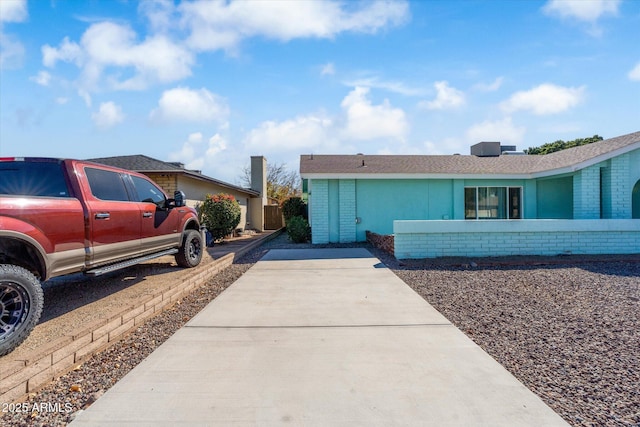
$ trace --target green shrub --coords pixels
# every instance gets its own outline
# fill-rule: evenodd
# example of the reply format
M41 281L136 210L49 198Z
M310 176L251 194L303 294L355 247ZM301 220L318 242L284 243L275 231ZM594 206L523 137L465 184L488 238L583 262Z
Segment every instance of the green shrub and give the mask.
M306 219L301 216L294 216L286 223L286 227L287 233L290 239L295 243L305 243L311 239L311 229Z
M240 206L234 196L223 193L213 195L208 195L200 207L202 215L203 221L207 229L212 235L214 241L220 240L233 232L240 222L241 214Z
M292 218L296 216L307 218L307 206L305 202L299 197L291 197L283 202L282 206L283 214L286 223Z

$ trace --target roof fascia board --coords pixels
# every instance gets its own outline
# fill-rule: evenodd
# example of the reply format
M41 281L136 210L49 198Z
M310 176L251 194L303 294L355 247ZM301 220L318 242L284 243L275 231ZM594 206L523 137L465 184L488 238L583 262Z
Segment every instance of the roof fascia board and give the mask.
M621 155L640 149L640 141L636 142L612 151L586 160L582 162L559 168L521 174L431 174L387 173L302 173L300 178L307 179L527 179L544 178L556 175L570 174Z
M384 173L356 174L322 173L310 173L306 174L301 174L301 178L314 180L319 179L381 179L399 180L402 179L532 179L531 174L418 174Z
M228 183L223 182L207 176L191 172L187 170L173 170L159 171L156 170L152 171L148 171L148 173L168 173L188 176L191 178L195 179L209 183L215 184L228 189L245 193L255 197L255 196L259 196L260 193L254 190L242 188ZM141 173L145 173L145 171L140 171Z
M640 148L640 141L637 142L601 155L589 159L563 168L542 171L531 174L533 178L537 178L576 172L578 171L619 156L636 150Z

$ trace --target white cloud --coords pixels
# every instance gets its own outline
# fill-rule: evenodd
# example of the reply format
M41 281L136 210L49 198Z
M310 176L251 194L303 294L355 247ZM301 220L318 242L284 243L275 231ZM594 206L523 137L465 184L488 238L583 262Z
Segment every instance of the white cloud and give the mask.
M479 83L475 85L474 84L474 89L483 92L493 92L498 90L502 85L504 78L502 77L498 77L491 83Z
M345 31L371 33L403 23L409 18L408 2L379 0L355 4L336 1L294 1L280 0L251 2L241 1L228 2L223 0L183 2L176 6L172 0L143 0L138 5L138 14L148 21L150 30L142 41L130 25L106 21L91 24L77 42L66 37L56 46L42 45L43 65L53 68L60 61L74 64L81 70L77 84L81 95L90 104L90 93L106 88L118 90L143 90L154 84L175 82L190 76L195 62L195 50L209 50L224 49L231 52L238 48L241 41L250 37L263 37L284 41L300 38L331 38ZM187 40L173 41L170 36L175 30L187 31ZM322 70L323 74L335 73L335 68L331 65ZM2 37L3 46L8 43L7 37ZM16 45L12 45L12 52L16 52ZM9 3L0 1L3 6Z
M164 33L171 29L173 20L177 18L175 16L176 9L172 0L143 0L139 2L138 11L149 20L151 29L155 32L159 32Z
M176 161L185 164L186 169L202 171L206 167L221 161L219 155L227 149L228 143L227 139L219 133L217 133L209 138L207 146L204 146L204 135L200 132L195 132L190 134L179 151L168 154L169 161ZM215 172L213 176L219 177L219 169L223 164L218 164L214 167Z
M333 63L328 63L323 66L321 71L321 75L334 75L336 71L335 72L335 67Z
M549 0L542 10L547 14L553 16L558 16L562 18L574 18L578 20L593 23L598 20L601 16L608 14L617 15L621 0Z
M69 99L65 97L59 97L54 101L59 105L64 105L68 103Z
M53 68L58 61L70 62L81 68L81 79L80 86L86 91L91 92L98 88L103 78L115 89L136 90L144 89L154 83L166 83L182 79L191 75L191 67L195 61L193 53L162 35L151 36L140 42L136 41L137 35L129 26L108 22L101 22L90 26L81 38L80 43L71 42L66 36L57 48L48 45L42 46L43 64ZM133 77L123 80L119 76L122 72L107 73L113 68L128 68L133 70Z
M76 43L70 41L68 37L65 37L57 49L48 45L42 46L41 50L43 58L43 65L51 68L55 66L58 61L67 62L72 62L79 66L80 66L83 60L83 55L82 48Z
M181 150L177 152L170 153L168 157L170 161L179 161L183 163L188 164L190 169L199 169L197 165L193 166L194 161L200 157L200 146L202 145L203 137L202 133L198 132L189 134L187 140L183 144Z
M113 102L107 102L101 104L98 112L92 114L92 119L97 127L101 129L107 129L112 127L119 123L123 122L124 118L121 107L117 105Z
M4 32L3 27L4 23L20 23L24 22L28 19L27 0L0 0L0 69L16 69L22 66L25 54L25 50L24 46L19 39L12 35Z
M405 114L402 109L392 107L386 98L381 105L373 105L369 97L369 88L361 87L357 87L347 95L342 102L341 105L346 114L346 126L342 133L345 138L357 140L370 140L380 138L391 138L399 140L403 140L409 128L409 125Z
M536 115L544 115L560 113L568 110L580 104L584 99L585 87L564 87L551 84L545 83L526 91L520 91L515 93L507 100L503 101L500 105L503 111L510 113L521 110L527 110Z
M26 21L28 17L27 2L26 0L4 0L0 2L0 22L22 22Z
M206 152L206 157L210 159L215 157L219 153L227 149L227 141L224 137L217 133L209 139L208 148Z
M437 94L435 99L431 101L426 101L419 103L419 107L433 110L438 110L453 109L461 107L466 103L464 93L461 91L450 86L447 81L440 81L433 84Z
M522 142L526 130L525 128L514 125L510 116L497 121L485 121L474 125L466 131L466 135L469 143L473 144L482 141L499 141L504 143L517 144Z
M404 23L409 17L408 4L404 1L386 1L364 2L357 9L336 1L301 1L274 0L270 1L247 2L243 1L232 2L216 1L182 3L179 8L183 15L181 24L190 30L189 45L198 50L234 50L243 39L255 36L260 36L283 41L287 41L297 38L332 38L344 31L372 33L384 28Z
M41 71L35 76L30 77L30 80L42 86L48 86L51 80L51 74L46 71Z
M628 74L628 78L633 81L640 81L640 62L636 64L636 65Z
M377 77L367 77L343 82L346 86L355 87L362 87L382 89L395 93L407 96L419 96L424 94L425 90L421 87L411 87L402 82L382 80Z
M250 131L245 138L245 142L251 149L263 152L284 151L295 151L299 153L300 150L309 149L313 150L330 143L332 139L331 135L333 131L333 123L330 119L326 118L321 115L309 114L311 115L301 116L280 122L272 121L265 121L257 128Z
M204 88L198 90L194 90L187 88L174 88L163 93L158 104L158 108L151 112L150 118L155 121L181 121L204 122L214 122L223 123L227 120L229 113L229 109L224 99Z
M25 49L22 43L18 39L11 35L5 33L0 30L0 69L13 69L20 68L22 65L25 53Z
M398 108L393 108L387 100L375 106L369 98L369 88L357 87L346 95L342 102L343 115L337 118L331 118L321 113L313 113L282 121L266 121L248 133L244 141L245 146L253 152L270 153L290 153L298 155L302 152L348 152L356 149L350 144L356 141L384 139L391 140L395 143L402 143L408 131L409 126L404 111Z

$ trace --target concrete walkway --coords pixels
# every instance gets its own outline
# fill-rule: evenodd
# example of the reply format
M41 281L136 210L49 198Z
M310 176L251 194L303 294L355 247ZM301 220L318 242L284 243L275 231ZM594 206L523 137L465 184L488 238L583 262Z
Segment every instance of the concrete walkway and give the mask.
M391 272L365 249L303 249L299 250L273 250L95 403L77 417L72 426L136 425L161 426L187 425L254 426L290 425L319 426L554 426L567 425L561 418Z

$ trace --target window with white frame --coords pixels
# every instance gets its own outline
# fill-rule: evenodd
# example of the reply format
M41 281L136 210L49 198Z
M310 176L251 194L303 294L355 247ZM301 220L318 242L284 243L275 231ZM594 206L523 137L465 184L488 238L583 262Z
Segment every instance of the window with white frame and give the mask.
M522 219L522 187L465 187L465 219Z

